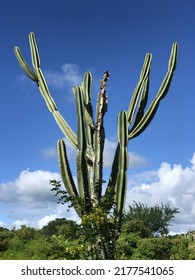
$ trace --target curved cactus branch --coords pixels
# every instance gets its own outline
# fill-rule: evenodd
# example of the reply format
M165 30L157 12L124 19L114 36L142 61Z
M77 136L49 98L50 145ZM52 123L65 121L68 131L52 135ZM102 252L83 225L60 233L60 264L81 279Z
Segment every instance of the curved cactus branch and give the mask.
M70 142L76 149L77 147L77 137L75 133L74 133L66 121L60 114L57 109L57 107L50 93L45 79L41 69L40 66L40 61L38 49L36 42L34 33L32 31L29 35L29 38L31 54L32 64L34 68L34 71L30 68L25 60L22 55L18 47L15 47L14 49L16 57L22 69L27 76L31 79L36 82L43 97L50 112L53 113L54 118L64 134Z
M145 100L145 103L147 103L147 95L143 93L145 92L144 89L146 88L145 84L149 79L150 68L151 64L152 56L149 52L148 54L146 54L142 69L140 74L140 78L138 83L133 93L132 97L130 101L129 107L127 113L128 121L129 125L132 123L136 109L139 99L141 100Z
M15 48L14 46L14 51L17 59L22 69L27 76L32 80L36 82L38 82L38 79L36 75L31 69L28 65L24 58L23 57L21 53L19 48L16 46Z
M129 139L131 139L137 136L144 131L149 124L153 118L158 108L160 101L165 97L167 93L173 76L173 72L174 72L176 66L177 58L178 47L176 43L174 43L172 47L172 49L169 61L167 74L166 75L155 98L147 111L138 123L136 122L132 128L129 132Z

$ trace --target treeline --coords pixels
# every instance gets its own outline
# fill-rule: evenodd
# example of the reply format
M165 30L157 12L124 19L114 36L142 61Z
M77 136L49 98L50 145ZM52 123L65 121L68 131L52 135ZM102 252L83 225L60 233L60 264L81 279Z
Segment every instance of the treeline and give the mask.
M168 236L168 227L178 211L176 208L172 209L167 205L148 207L140 203L135 203L129 209L125 217L121 234L117 242L116 249L116 256L118 260L126 259L149 260L153 259L160 260L180 260L195 259L195 251L192 250L195 242L186 238L184 235ZM90 243L83 224L79 225L74 221L63 218L59 219L50 222L41 229L37 229L24 225L19 229L15 229L9 230L0 226L0 259L3 260L23 260L27 259L38 260L55 260L60 259L64 260L95 259L91 254Z

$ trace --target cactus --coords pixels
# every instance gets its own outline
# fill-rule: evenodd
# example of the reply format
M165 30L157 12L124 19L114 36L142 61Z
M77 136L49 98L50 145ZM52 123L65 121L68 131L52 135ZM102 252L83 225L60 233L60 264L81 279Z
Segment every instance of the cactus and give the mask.
M102 233L98 236L99 240L96 245L101 243L101 247L103 258L114 258L114 254L109 252L108 247L112 245L112 251L114 251L115 242L120 234L124 211L127 183L128 155L128 142L143 132L151 122L158 108L160 101L166 96L176 67L177 57L177 43L173 43L168 66L168 70L156 96L147 110L145 110L148 99L150 70L152 57L150 53L146 54L138 83L134 91L127 111L121 111L118 115L118 142L106 191L102 195L103 171L103 155L105 138L104 123L104 117L107 110L107 101L106 86L110 75L108 71L105 72L100 82L100 91L97 98L96 115L95 120L91 100L92 76L90 72L85 72L81 85L73 88L76 106L78 129L77 134L72 130L66 121L59 112L55 103L51 95L45 79L40 67L40 59L34 33L30 32L29 37L31 54L33 69L30 68L23 57L18 47L14 48L17 59L22 69L29 78L36 82L49 110L53 115L55 120L65 136L75 148L77 152L76 164L77 166L77 187L72 175L67 156L65 143L62 138L58 140L57 146L59 166L62 179L68 196L81 220L86 220L87 215L92 215L95 209L101 209L106 213L113 213L115 229L115 235L110 242L106 241Z

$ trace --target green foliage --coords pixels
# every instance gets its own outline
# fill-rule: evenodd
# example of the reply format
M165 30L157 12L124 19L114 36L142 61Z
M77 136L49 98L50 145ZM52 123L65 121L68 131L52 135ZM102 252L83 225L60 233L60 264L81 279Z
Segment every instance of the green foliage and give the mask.
M159 238L153 237L155 238L140 239L137 244L137 248L132 256L132 259L157 260L169 260L171 255L171 252L172 244L170 239L166 237L157 237Z
M77 236L78 226L75 221L67 220L64 218L58 218L53 221L51 221L45 226L41 229L41 234L44 236L50 236L58 234L62 234L66 236L67 239L71 239L73 234L75 238Z
M39 90L45 101L49 111L52 113L60 129L76 150L77 154L76 162L77 172L77 188L74 182L67 155L65 142L59 138L57 145L59 166L62 180L66 190L65 192L60 191L58 182L51 181L57 194L62 195L61 201L69 201L85 225L88 218L91 222L90 229L97 230L96 239L91 246L92 250L97 251L93 249L99 247L101 252L97 256L104 259L109 259L114 257L115 245L117 239L120 234L124 213L127 183L128 155L128 141L136 137L145 130L152 120L158 109L160 102L166 95L169 89L171 83L177 60L177 43L173 44L169 60L167 73L154 99L146 111L147 100L148 102L150 69L152 57L150 53L146 54L142 69L140 74L140 78L131 98L127 111L123 110L118 113L118 143L110 175L105 194L102 193L103 173L103 157L105 137L104 118L108 105L108 97L106 93L106 89L110 74L106 70L100 82L100 91L97 97L96 114L94 114L91 101L92 75L90 72L85 72L81 85L73 87L73 91L75 99L77 118L77 135L71 128L59 112L56 104L51 95L47 84L41 69L41 65L39 53L34 33L29 33L29 39L31 54L32 70L23 57L18 47L14 48L15 54L20 65L25 74L38 85ZM101 222L97 218L95 213L96 209L102 209L107 213L107 217L101 216L104 221L106 229L111 231L110 235L101 230L102 226ZM114 232L109 219L110 211L114 216Z
M36 234L36 230L35 229L31 227L27 227L26 225L22 225L20 229L18 230L17 231L17 235L19 238L20 239L24 242L28 242L27 241L34 238Z
M132 255L132 259L159 260L184 260L189 259L189 255L188 242L185 238L178 237L180 238L173 239L169 237L152 237L154 238L140 239L137 244L137 248Z
M0 230L0 252L3 252L7 250L9 245L9 231L7 230Z
M161 203L161 206L157 205L150 207L139 202L134 202L133 206L129 206L129 211L127 212L125 217L126 221L140 221L142 222L144 227L149 229L150 230L152 234L157 234L164 235L168 234L168 227L175 216L179 212L178 208L173 208L173 209L168 205L170 204L163 205L165 204Z
M137 247L137 244L140 239L140 237L138 233L128 233L128 235L125 231L124 233L122 232L119 238L116 243L116 253L117 259L121 260L125 260L131 259L132 256Z
M172 247L170 259L177 260L186 260L190 258L190 254L189 243L188 239L184 238L184 236L180 236L178 237L173 239L172 242Z
M150 237L152 234L151 230L150 229L147 225L145 225L144 221L140 220L127 220L124 224L122 230L123 234L125 233L127 235L131 233L136 233L139 237L144 238Z
M73 221L62 219L57 219L49 223L43 228L39 230L33 235L29 235L22 237L21 232L25 230L27 232L32 232L32 228L25 226L17 230L5 230L0 233L0 241L3 241L3 250L0 251L0 259L15 260L71 260L77 260L100 259L102 251L101 246L105 243L98 244L97 240L101 241L101 231L106 229L109 241L115 236L109 236L115 229L111 215L109 220L100 209L92 215L90 214L86 216L83 223L79 225ZM184 235L161 237L157 237L145 236L150 233L146 227L145 230L143 224L139 222L128 222L123 224L122 231L116 242L115 255L115 259L122 260L138 259L145 260L157 259L161 260L165 259L170 260L181 260L194 259L195 245L195 241L190 241ZM55 234L51 235L51 231L45 231L52 223L55 228ZM97 231L99 234L97 237ZM88 227L88 232L86 231Z
M93 245L89 246L91 253L89 254L89 258L92 259L114 259L115 257L115 246L114 246L116 241L117 235L116 236L117 231L117 227L115 221L115 217L112 215L108 215L102 208L98 207L91 212L91 213L84 215L82 221L81 226L84 232L85 239L85 242L88 242Z

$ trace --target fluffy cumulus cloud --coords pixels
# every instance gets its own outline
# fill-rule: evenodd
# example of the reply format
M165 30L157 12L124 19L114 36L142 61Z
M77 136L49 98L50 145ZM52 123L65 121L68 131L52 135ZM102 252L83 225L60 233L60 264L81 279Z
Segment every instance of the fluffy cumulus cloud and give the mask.
M24 224L38 228L40 228L45 225L50 221L60 217L77 220L78 218L74 211L67 212L67 206L63 205L57 204L57 199L50 190L49 180L54 179L61 180L59 173L53 173L48 171L38 170L37 171L23 170L15 180L0 184L0 226L6 226L10 228L14 226L18 227ZM163 162L157 170L139 173L130 176L128 185L126 207L134 201L141 202L150 206L163 203L168 203L172 207L179 208L180 213L176 215L175 220L171 229L174 232L185 232L191 229L195 229L195 153L188 166L184 167L178 164L171 166L168 162ZM108 167L109 166L108 155L111 162L110 154L114 155L115 146L109 145L106 158Z
M60 177L58 173L52 173L48 171L37 170L32 172L28 170L23 170L20 174L16 180L1 184L0 193L0 199L2 203L7 203L11 205L13 201L25 205L29 205L30 202L36 204L42 203L44 201L47 203L50 199L49 180L54 179L58 180Z
M180 213L176 215L174 223L172 230L179 232L185 232L191 228L195 229L195 154L194 154L191 161L191 165L184 168L179 164L171 166L170 164L166 162L162 163L159 169L155 171L136 175L129 179L129 183L127 195L127 206L134 201L139 201L150 206L157 204L164 203L169 203L169 206L179 208Z
M112 164L116 149L117 145L117 142L111 141L107 139L105 140L104 157L104 167L109 168L113 165ZM137 153L129 152L129 167L131 168L140 166L144 166L147 165L147 160L141 156L136 154Z
M60 205L57 204L57 199L51 191L50 192L51 187L49 183L50 180L53 179L60 181L61 179L60 174L47 171L38 170L34 171L24 170L20 174L18 178L12 181L5 183L0 183L0 197L1 205L0 224L6 226L14 226L18 227L24 224L31 226L37 227L39 228L46 224L50 221L58 217L64 217L66 214L66 209Z

